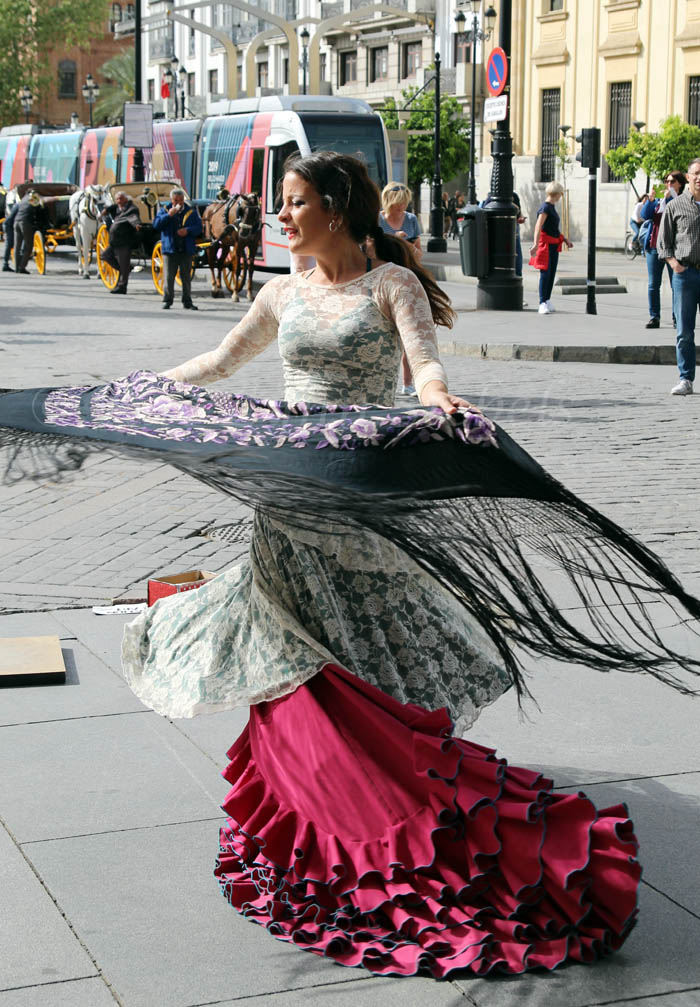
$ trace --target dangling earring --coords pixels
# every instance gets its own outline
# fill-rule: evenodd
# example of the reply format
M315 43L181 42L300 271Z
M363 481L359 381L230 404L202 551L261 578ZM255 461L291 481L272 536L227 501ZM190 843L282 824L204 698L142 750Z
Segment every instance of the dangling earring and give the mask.
M334 219L329 222L329 229L332 233L336 231L337 227L337 223L335 219Z

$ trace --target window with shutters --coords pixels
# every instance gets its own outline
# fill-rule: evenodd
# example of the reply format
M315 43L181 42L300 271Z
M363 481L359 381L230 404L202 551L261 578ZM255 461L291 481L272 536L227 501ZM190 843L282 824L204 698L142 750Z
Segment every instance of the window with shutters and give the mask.
M548 182L554 180L556 167L556 151L558 147L561 98L561 92L559 88L542 90L541 125L540 182Z
M690 125L700 126L700 76L690 76L688 83L688 109L687 120Z
M627 143L629 138L631 121L631 108L632 82L617 82L610 84L609 99L609 116L608 149L613 149ZM624 181L624 179L614 175L605 162L602 181L607 182L613 182Z

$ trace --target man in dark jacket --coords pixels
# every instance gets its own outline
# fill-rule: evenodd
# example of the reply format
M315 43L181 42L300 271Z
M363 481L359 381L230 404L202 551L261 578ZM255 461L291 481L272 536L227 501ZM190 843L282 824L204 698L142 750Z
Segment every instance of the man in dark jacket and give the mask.
M25 195L19 204L14 221L15 264L17 273L28 274L27 264L33 253L34 234L38 230L46 231L49 225L48 216L39 194L30 189Z
M195 239L202 231L202 222L197 209L186 202L186 193L182 188L176 187L170 191L171 202L159 211L153 223L153 228L161 233L164 268L164 284L163 309L170 309L174 299L174 287L176 274L179 268L182 288L182 302L185 309L197 310L191 299L191 273L192 259L195 252Z
M17 200L4 220L3 224L5 239L5 246L2 271L12 271L10 260L11 254L14 247L14 224L20 204Z
M138 241L138 233L141 227L141 221L138 208L131 198L125 192L118 192L115 198L115 203L103 210L103 215L109 214L113 221L109 231L110 238L109 243L103 255L103 261L119 271L119 277L116 287L110 292L116 294L126 294L130 269L131 249Z

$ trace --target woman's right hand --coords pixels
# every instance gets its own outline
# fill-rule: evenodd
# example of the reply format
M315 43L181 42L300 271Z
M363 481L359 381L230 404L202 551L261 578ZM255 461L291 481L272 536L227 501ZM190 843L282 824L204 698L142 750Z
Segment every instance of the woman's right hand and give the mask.
M677 274L681 274L685 271L687 267L683 266L677 259L673 258L674 259L669 260L669 264L670 264L673 272Z

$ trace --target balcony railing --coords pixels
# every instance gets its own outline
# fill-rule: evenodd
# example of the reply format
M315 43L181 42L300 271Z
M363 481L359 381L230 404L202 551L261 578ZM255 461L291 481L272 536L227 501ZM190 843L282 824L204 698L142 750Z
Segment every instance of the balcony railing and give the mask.
M336 0L336 2L323 2L320 4L321 12L321 19L323 20L344 13L344 0Z
M168 59L174 55L174 27L172 24L165 28L159 29L155 32L149 33L148 51L150 60Z

